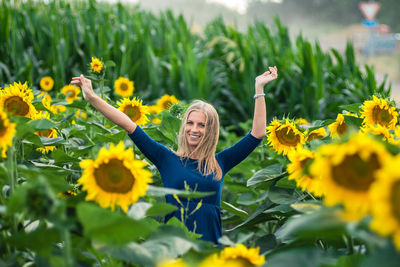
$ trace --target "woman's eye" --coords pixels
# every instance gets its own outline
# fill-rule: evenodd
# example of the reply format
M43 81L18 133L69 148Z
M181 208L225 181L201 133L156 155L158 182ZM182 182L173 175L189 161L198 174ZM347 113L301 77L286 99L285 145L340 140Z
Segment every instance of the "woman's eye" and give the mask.
M200 124L200 127L204 128L205 126L205 124Z
M187 125L188 124L192 125L194 123L191 121L187 121Z

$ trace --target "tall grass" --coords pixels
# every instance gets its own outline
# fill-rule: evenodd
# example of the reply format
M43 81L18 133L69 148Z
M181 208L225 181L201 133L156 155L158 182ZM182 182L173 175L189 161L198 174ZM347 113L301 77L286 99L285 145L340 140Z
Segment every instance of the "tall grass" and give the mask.
M55 78L57 90L70 81L71 77L86 71L89 58L94 56L115 62L117 66L107 71L108 86L112 87L113 81L119 76L127 76L135 81L136 93L148 104L164 93L176 95L180 99L189 101L195 98L205 99L218 106L224 124L235 125L239 122L251 117L253 106L254 78L265 70L267 66L274 65L278 66L280 78L266 88L269 118L286 114L305 117L309 119L333 117L337 113L339 105L361 102L373 92L387 96L390 90L385 81L377 84L372 68L367 66L365 75L355 61L353 47L349 42L344 56L334 50L323 52L317 43L313 44L299 35L293 44L289 37L289 30L276 19L274 25L256 23L244 33L218 19L208 24L201 35L192 33L182 15L176 16L170 10L156 15L146 12L135 6L101 3L94 1L51 1L47 4L37 1L1 1L0 28L0 85L4 86L14 81L27 81L37 87L42 76L49 75Z

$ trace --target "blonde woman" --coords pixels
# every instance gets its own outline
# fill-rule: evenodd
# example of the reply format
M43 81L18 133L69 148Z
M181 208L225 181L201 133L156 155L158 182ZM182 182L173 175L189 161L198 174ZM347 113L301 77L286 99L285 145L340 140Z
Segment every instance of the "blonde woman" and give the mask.
M218 240L222 234L220 207L222 184L224 175L231 169L247 157L259 144L266 134L266 109L264 89L265 84L276 79L278 75L276 67L269 67L268 71L255 78L255 93L254 97L255 105L252 130L238 142L234 145L216 154L216 150L219 134L219 120L217 112L213 106L201 100L194 101L187 110L181 124L178 140L178 150L174 152L152 139L126 115L104 101L94 93L90 80L82 76L72 78L71 84L78 85L82 88L84 99L111 121L124 129L143 154L155 165L160 173L163 185L168 188L183 190L185 183L200 192L215 192L215 194L188 203L183 199L178 199L184 206L189 205L188 214L181 214L180 205L174 197L170 195L166 196L166 201L178 207L177 211L165 217L167 222L171 217L186 218L185 223L188 229L202 235L202 239L218 244ZM197 207L201 199L202 203L201 208ZM198 210L191 215L196 206Z

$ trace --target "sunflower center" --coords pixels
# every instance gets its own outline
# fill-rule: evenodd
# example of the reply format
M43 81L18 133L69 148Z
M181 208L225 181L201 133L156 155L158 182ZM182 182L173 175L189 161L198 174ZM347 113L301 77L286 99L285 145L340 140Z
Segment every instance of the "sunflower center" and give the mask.
M38 135L41 136L45 137L49 137L51 133L51 131L52 130L49 129L45 130L38 132Z
M2 118L0 116L0 136L3 136L5 134L6 130L5 124Z
M45 81L45 85L48 86L49 85L49 81Z
M398 180L399 181L395 182L391 189L392 190L391 195L392 210L394 215L398 222L399 224L400 222L400 204L399 206L400 200L400 181Z
M170 101L166 101L163 103L163 107L165 110L169 109L169 108L172 104L172 102Z
M375 106L373 109L372 114L373 120L375 124L379 124L383 126L387 126L393 118L393 117L389 112L389 111L385 109L381 109L379 106Z
M140 109L136 106L126 106L124 109L124 113L128 115L130 117L132 121L137 121L140 117L141 116Z
M5 100L4 105L5 109L12 115L20 116L24 116L28 114L29 112L29 106L21 97L17 96L12 96Z
M255 266L246 258L239 257L235 259L229 259L225 261L226 265L228 266L232 265L233 266L247 267L251 267Z
M297 146L300 142L300 136L293 131L293 129L286 127L282 127L284 128L279 129L276 131L276 135L278 140L282 145L291 146Z
M113 193L119 193L123 194L129 192L133 186L135 182L135 178L129 170L124 166L122 161L117 159L112 159L107 163L103 163L97 168L96 168L94 173L95 179L99 187L100 187L105 191Z
M323 138L323 136L317 133L311 133L308 137L308 141L310 142L315 139L316 139L318 140Z
M75 91L71 90L67 92L67 97L71 98L74 97L75 97Z
M120 86L120 90L125 91L129 90L128 89L128 85L125 83L121 83Z
M377 155L374 153L372 153L367 161L362 160L358 154L350 155L346 156L340 164L333 166L331 174L333 179L337 184L350 190L357 191L367 191L372 183L375 179L374 174L375 171L380 168L380 164L378 160Z
M337 131L340 136L343 136L346 132L348 127L346 123L342 122L344 123L339 124L337 128Z

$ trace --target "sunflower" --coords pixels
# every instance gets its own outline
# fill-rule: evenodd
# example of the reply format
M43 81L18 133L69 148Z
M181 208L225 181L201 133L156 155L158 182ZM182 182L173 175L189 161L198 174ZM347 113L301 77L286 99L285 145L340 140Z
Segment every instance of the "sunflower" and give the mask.
M120 206L123 211L127 212L129 206L137 201L139 197L144 196L148 187L148 183L152 183L151 172L145 169L146 163L134 159L133 149L125 149L122 140L117 146L111 144L109 150L103 147L99 152L96 160L88 159L80 162L80 165L84 170L81 178L77 181L83 185L82 190L87 191L86 201L93 200L99 203L101 207L105 208L110 207L113 211L116 205Z
M148 119L147 115L149 114L148 110L148 106L142 105L142 100L136 99L136 97L131 100L128 98L124 98L121 102L117 102L118 106L119 106L118 109L123 112L134 122L138 125L141 126L145 125L148 121Z
M69 84L71 85L66 85L62 88L61 92L65 95L66 95L66 99L68 103L73 103L74 101L74 100L78 99L78 95L80 92L80 88L73 85Z
M13 86L16 88L26 96L33 99L33 93L32 89L29 88L27 84L27 82L26 81L23 85L21 82L14 82L14 84L12 85L10 85L10 87Z
M259 247L255 248L247 248L241 244L237 244L236 247L227 247L222 250L219 255L215 253L210 256L203 261L200 265L200 267L206 267L210 266L221 267L247 267L260 266L265 263L265 257L259 255Z
M382 98L378 98L374 95L372 100L368 100L364 102L361 108L362 109L361 113L361 117L364 118L363 124L374 125L378 124L382 126L386 127L390 129L394 129L396 124L398 121L398 117L399 115L395 107L390 105L387 100Z
M169 109L171 105L176 104L180 103L179 102L174 95L168 95L166 94L160 98L157 102L156 105L162 110L167 110Z
M41 101L43 105L46 109L51 110L51 103L52 99L50 95L49 94L45 92L41 92L37 97L42 97Z
M299 148L305 143L304 134L297 129L294 123L286 119L284 123L281 122L274 118L270 125L267 128L267 142L280 154L286 155L291 149Z
M49 91L53 88L54 84L54 80L50 76L47 76L43 77L40 81L40 85L41 89L45 91Z
M378 124L376 125L375 126L366 124L362 127L361 128L361 132L365 134L370 134L381 137L382 139L383 140L388 142L391 143L394 141L394 135L389 132L389 129Z
M0 108L0 149L1 157L5 158L7 149L12 146L12 141L14 136L16 132L16 126L15 124L10 122L6 113Z
M376 179L375 172L381 168L383 163L389 158L389 154L381 143L363 134L359 133L354 135L346 142L338 144L334 143L325 145L319 147L319 152L310 167L312 176L321 178L321 187L324 194L324 201L327 205L332 206L338 204L343 204L345 210L349 214L353 214L356 219L360 218L367 214L370 210L371 206L369 191L371 185Z
M81 118L85 120L87 119L87 114L81 110L79 108L77 111L76 109L75 116L77 118Z
M61 113L66 111L66 109L65 105L51 105L50 110L53 114L56 114Z
M115 81L114 85L115 93L122 97L128 97L132 96L133 93L135 88L134 87L134 82L129 80L128 78L120 77Z
M328 126L329 131L332 138L337 138L345 135L348 131L349 126L346 124L344 116L350 116L357 117L357 115L350 113L346 113L348 114L338 114L335 122L329 125Z
M304 191L306 190L311 193L315 196L318 197L322 196L322 192L320 182L320 177L309 176L307 169L315 157L314 153L309 150L300 148L300 149L291 150L288 154L288 159L292 162L287 165L287 172L290 174L288 180L295 180L298 187L300 187Z
M161 262L156 265L158 267L187 267L186 263L181 259L173 260L168 259Z
M40 136L48 138L54 138L58 137L58 134L56 129L52 128L44 130L35 133L39 136ZM34 120L46 119L49 120L50 118L50 114L49 116L48 112L42 112L44 113L40 113L34 114L36 115L31 118ZM45 146L44 148L40 147L36 149L44 154L54 150L55 146Z
M383 236L391 236L398 251L400 251L400 174L400 170L398 167L400 163L400 155L397 155L384 163L383 167L376 173L377 179L371 186L371 199L374 204L372 207L372 215L373 219L371 222L370 227L379 234Z
M152 106L148 106L148 110L151 115L153 116L152 121L152 122L156 124L160 124L161 123L161 119L160 119L154 116L157 114L161 112L162 110L159 106L155 105L150 105Z
M103 62L97 58L96 57L92 57L92 60L90 64L91 66L92 71L95 73L100 73L102 71L103 67Z
M0 108L1 108L8 113L13 116L23 116L31 118L33 116L37 113L36 108L32 105L33 95L32 90L26 87L26 83L23 85L15 83L7 87L0 91Z
M316 139L318 140L323 138L327 136L327 132L326 132L325 128L322 127L315 130L314 130L307 134L307 142L311 142L311 141Z
M295 124L300 125L308 125L310 124L306 119L302 118L299 118L295 119Z

